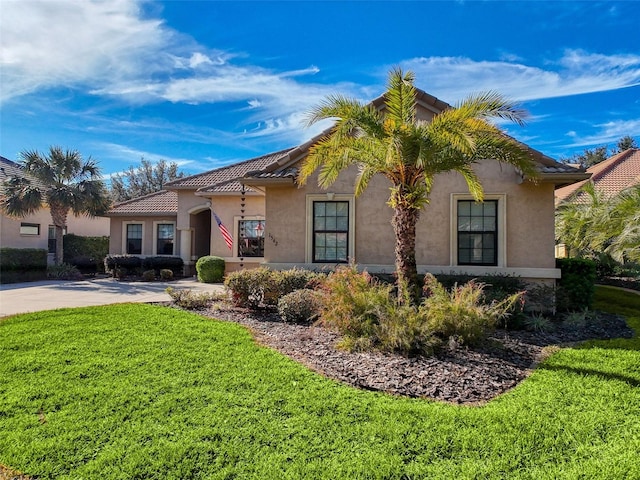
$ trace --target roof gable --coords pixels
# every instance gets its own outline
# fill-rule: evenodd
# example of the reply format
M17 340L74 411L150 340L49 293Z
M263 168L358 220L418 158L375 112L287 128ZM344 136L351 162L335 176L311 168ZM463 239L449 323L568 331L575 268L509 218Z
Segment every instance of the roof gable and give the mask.
M163 191L156 192L140 197L114 204L105 216L145 215L177 215L178 207L178 192L162 190Z
M588 181L592 182L597 190L607 197L611 197L616 195L627 188L640 183L640 149L629 149L588 168L586 172L591 174L591 178L578 183L556 190L556 201L561 202L580 195L579 189Z

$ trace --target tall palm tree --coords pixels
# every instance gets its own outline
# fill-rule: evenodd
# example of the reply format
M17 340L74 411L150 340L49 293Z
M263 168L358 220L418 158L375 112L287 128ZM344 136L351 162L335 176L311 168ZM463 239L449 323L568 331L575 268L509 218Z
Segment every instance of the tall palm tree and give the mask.
M64 150L57 146L51 146L48 155L42 155L36 151L25 151L21 153L21 165L27 175L11 177L5 184L0 206L7 215L19 217L33 213L48 205L55 228L56 242L56 265L63 262L63 234L69 211L76 215L96 216L105 213L110 204L109 196L101 177L100 170L96 162L89 157L86 161L77 150Z
M331 96L310 112L308 119L309 126L323 119L337 119L331 131L312 147L301 168L298 181L302 184L319 168L318 185L326 189L336 180L340 172L352 165L356 165L359 171L356 181L355 194L360 196L375 175L382 174L391 182L389 204L393 210L392 224L395 235L395 264L398 277L399 298L410 298L415 302L420 297L415 254L416 226L421 210L427 205L435 178L438 174L451 171L459 172L465 179L470 192L477 201L483 201L483 191L480 181L471 166L483 159L493 159L513 165L532 178L537 175L534 165L526 148L505 134L488 120L493 118L506 119L522 125L526 113L493 91L469 97L454 108L444 110L428 122L416 118L416 90L414 86L414 73L395 68L389 73L388 90L384 96L384 110L339 95Z

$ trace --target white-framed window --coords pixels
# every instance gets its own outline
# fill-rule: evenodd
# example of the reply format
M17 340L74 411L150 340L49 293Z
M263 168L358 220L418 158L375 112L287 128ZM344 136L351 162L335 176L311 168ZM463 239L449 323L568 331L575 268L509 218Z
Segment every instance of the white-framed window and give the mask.
M307 235L306 258L307 263L346 263L354 259L355 247L355 216L354 195L329 194L307 195Z
M123 252L130 255L142 255L142 250L144 238L144 226L142 222L123 222Z
M156 221L154 224L154 255L175 255L175 237L176 227L175 222L165 221Z
M29 236L39 236L40 234L40 224L22 222L20 225L20 235Z
M264 238L266 222L264 216L234 216L233 254L235 257L250 258L264 258Z
M451 199L451 264L458 266L493 266L502 267L506 266L506 194L485 194L483 202L476 202L469 194L452 194Z
M264 243L265 221L264 219L252 219L250 220L244 219L238 221L238 244L237 255L240 257L264 257Z

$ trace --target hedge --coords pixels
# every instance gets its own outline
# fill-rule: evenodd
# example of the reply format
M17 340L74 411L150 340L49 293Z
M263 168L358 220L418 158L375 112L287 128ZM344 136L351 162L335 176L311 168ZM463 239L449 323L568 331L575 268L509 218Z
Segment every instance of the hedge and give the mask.
M38 280L46 278L47 260L47 250L43 249L36 249L28 248L24 249L12 248L0 248L0 283L8 283Z
M157 276L160 276L160 271L165 269L172 271L174 276L182 276L182 271L184 263L181 257L162 256L148 257L142 258L137 256L125 255L107 255L104 260L105 271L115 276L121 276L131 273L137 275L149 270L154 270ZM116 270L120 270L120 274L116 275Z
M556 260L556 268L560 268L561 272L561 278L559 282L556 295L557 309L560 311L576 311L591 307L594 297L596 277L596 265L594 261L581 258L560 258Z
M73 234L66 234L63 240L63 256L64 262L76 266L82 273L95 273L104 271L104 258L107 256L109 247L109 237L90 237L80 236Z

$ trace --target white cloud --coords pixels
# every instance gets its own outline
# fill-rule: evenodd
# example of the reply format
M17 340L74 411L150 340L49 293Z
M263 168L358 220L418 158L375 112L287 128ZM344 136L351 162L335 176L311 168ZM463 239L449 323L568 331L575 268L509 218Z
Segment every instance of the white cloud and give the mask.
M518 101L524 101L567 96L613 90L640 85L640 55L610 55L594 54L578 50L567 50L558 61L547 64L547 68L506 61L477 61L463 57L437 57L409 59L400 63L407 69L415 71L420 87L447 102L459 101L472 92L495 90Z
M570 147L583 147L604 145L606 144L613 145L621 138L628 135L640 140L640 119L631 119L629 120L616 120L597 125L598 130L594 134L583 136L576 135L575 132L568 132L567 135L572 137L573 141Z

